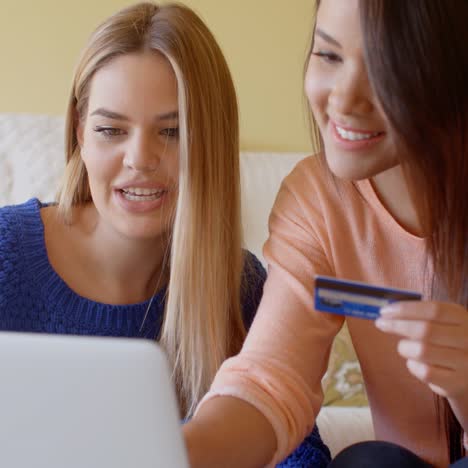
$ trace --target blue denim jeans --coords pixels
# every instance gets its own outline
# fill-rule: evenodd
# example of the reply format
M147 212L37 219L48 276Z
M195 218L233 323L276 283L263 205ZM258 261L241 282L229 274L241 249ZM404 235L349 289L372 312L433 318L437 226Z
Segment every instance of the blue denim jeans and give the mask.
M328 468L433 468L432 466L407 449L388 442L376 441L359 442L346 448L337 455L328 466ZM449 466L452 468L468 468L468 457L466 457Z

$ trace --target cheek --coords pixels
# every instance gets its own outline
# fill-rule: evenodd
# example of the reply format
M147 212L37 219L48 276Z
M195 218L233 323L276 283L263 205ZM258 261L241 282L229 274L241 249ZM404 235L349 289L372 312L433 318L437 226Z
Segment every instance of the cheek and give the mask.
M315 118L319 123L322 121L327 110L328 101L328 97L330 93L330 89L329 80L325 79L317 68L312 65L309 65L305 79L305 91L310 107Z
M177 185L179 178L179 154L178 149L179 148L175 147L167 150L161 159L159 171L166 176L168 181L173 185Z
M171 161L169 169L169 173L171 178L174 182L176 184L178 183L179 175L179 158L178 154L176 154L173 160L174 161Z
M107 181L117 173L119 169L119 159L113 150L93 141L87 140L83 145L81 153L82 160L86 168L91 189L102 181Z

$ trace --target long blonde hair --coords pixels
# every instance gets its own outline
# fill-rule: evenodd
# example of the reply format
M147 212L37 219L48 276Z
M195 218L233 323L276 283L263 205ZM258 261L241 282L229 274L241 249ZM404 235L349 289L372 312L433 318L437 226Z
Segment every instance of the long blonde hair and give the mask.
M58 196L59 211L66 220L71 220L72 206L90 201L91 195L85 167L81 159L76 130L77 124L86 114L91 80L96 72L115 57L125 54L153 50L163 54L171 64L177 78L180 133L178 198L173 221L170 245L169 284L163 325L160 340L173 367L173 374L182 413L187 417L191 416L198 402L206 391L223 360L239 351L245 335L240 303L240 287L243 264L240 206L239 158L239 127L236 94L229 70L222 53L213 36L198 16L188 8L178 4L157 5L146 1L124 9L109 18L94 32L78 63L68 108L66 130L66 150L67 164L63 184Z

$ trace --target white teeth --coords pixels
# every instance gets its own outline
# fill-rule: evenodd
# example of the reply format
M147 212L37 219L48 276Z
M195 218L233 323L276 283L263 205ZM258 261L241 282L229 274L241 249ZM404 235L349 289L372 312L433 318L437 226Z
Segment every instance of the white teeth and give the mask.
M359 141L373 138L379 135L379 132L371 133L360 133L346 130L340 127L336 126L335 127L336 129L341 138L352 141Z
M133 195L154 195L162 193L165 190L159 189L142 188L134 187L130 187L122 190L124 191L122 192Z
M165 194L165 190L161 189L153 189L133 187L129 187L121 191L125 199L132 201L152 201L156 200L160 198Z
M132 201L142 202L145 201L153 201L159 199L163 195L162 191L160 194L153 195L151 196L133 195L123 192L123 195L125 199Z

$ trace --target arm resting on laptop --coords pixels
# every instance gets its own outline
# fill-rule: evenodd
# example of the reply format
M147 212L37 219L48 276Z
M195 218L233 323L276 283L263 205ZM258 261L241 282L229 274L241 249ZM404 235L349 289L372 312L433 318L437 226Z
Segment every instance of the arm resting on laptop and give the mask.
M202 405L196 416L188 423L184 425L184 434L191 467L196 468L201 467L206 468L223 466L229 468L265 466L272 458L276 448L276 438L273 428L263 414L249 403L234 397L221 396L213 398ZM218 416L222 414L222 419Z

